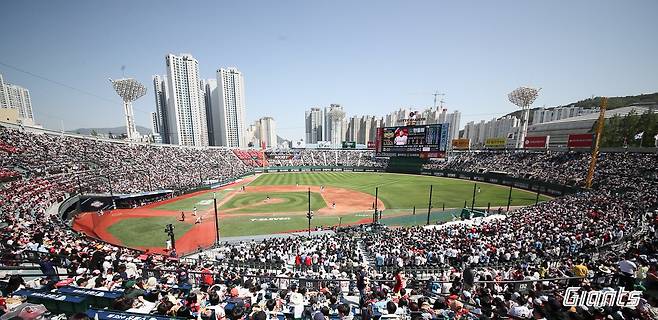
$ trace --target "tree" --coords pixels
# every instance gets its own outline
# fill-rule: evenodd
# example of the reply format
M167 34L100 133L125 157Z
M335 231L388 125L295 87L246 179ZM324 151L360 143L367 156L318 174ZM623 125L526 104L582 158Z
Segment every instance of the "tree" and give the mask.
M623 117L616 115L611 118L607 119L603 130L601 143L602 147L619 147L624 145L624 140L628 145L637 146L649 147L654 145L654 138L658 131L658 114L651 109L639 115L634 110ZM643 131L642 139L635 140L635 136ZM593 133L597 125L596 122L592 129Z
M96 130L94 129L93 128L90 134L95 137L96 136L98 136L98 134Z

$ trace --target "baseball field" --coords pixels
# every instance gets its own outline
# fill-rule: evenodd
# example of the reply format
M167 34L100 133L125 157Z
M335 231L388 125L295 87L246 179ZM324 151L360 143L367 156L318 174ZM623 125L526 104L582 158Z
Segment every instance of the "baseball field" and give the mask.
M175 226L177 252L188 252L212 244L216 237L215 218L213 204L216 197L219 228L221 238L279 233L306 230L308 226L307 214L309 207L313 213L312 227L323 227L367 223L372 220L374 206L383 211L381 223L393 226L426 224L431 184L433 192L430 219L432 223L453 220L465 204L470 207L475 189L475 207L485 209L489 206L494 210L507 206L509 187L495 185L462 180L427 176L381 173L335 172L309 172L305 173L271 173L250 177L221 188L189 194L135 209L116 210L101 217L91 218L92 213L80 214L74 224L74 228L113 243L141 249L161 250L167 238L163 227L170 222ZM523 206L535 203L537 194L518 189L512 189L511 206ZM539 202L549 198L540 195Z

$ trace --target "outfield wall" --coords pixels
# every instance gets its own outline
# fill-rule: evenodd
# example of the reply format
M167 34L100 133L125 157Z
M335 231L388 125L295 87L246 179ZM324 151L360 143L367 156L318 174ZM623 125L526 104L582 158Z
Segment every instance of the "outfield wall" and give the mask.
M509 186L516 188L548 195L553 196L561 196L567 194L575 193L583 190L583 188L575 186L570 186L521 178L511 177L505 174L489 173L478 173L449 170L423 170L422 175L462 179L463 180L479 181L498 185Z
M374 167L367 167L345 166L275 166L277 167L272 167L254 168L254 173L261 173L294 172L338 172L383 172L386 170L384 168Z

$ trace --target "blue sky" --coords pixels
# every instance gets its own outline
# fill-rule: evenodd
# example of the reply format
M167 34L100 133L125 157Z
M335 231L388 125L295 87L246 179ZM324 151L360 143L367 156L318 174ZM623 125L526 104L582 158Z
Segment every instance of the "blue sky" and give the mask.
M462 111L462 127L467 121L491 118L515 110L505 97L508 92L523 84L544 88L535 105L558 105L597 95L630 95L658 91L658 22L655 18L658 1L275 1L8 1L0 2L0 70L6 81L30 88L37 121L50 128L59 128L62 119L66 128L123 125L122 107L106 78L121 78L121 66L126 65L126 76L134 77L147 85L148 94L135 103L137 123L149 127L148 113L155 108L150 76L165 73L164 57L168 53L192 53L199 61L202 78L214 78L216 68L234 65L245 74L247 117L249 121L268 115L276 119L280 135L289 138L301 138L304 130L303 113L310 106L340 103L349 114L384 114L400 107L431 106L434 90L446 93L446 107ZM67 88L12 69L19 68L77 89Z

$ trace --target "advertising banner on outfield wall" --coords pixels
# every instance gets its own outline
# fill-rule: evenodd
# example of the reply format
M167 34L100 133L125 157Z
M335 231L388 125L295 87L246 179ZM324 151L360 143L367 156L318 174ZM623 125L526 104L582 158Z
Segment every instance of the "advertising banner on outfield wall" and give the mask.
M507 139L505 138L489 138L485 140L485 146L486 148L495 149L501 149L505 148L507 143Z
M368 141L367 144L367 149L375 149L376 145L376 142L374 141Z
M527 136L524 141L524 148L528 149L537 148L547 148L548 146L550 136Z
M573 134L568 136L568 145L567 143L568 148L590 148L593 146L594 140L594 135L592 134Z
M470 147L470 139L453 139L452 142L452 146L454 150L468 150Z
M421 152L419 155L420 158L423 159L443 158L445 158L445 152Z

